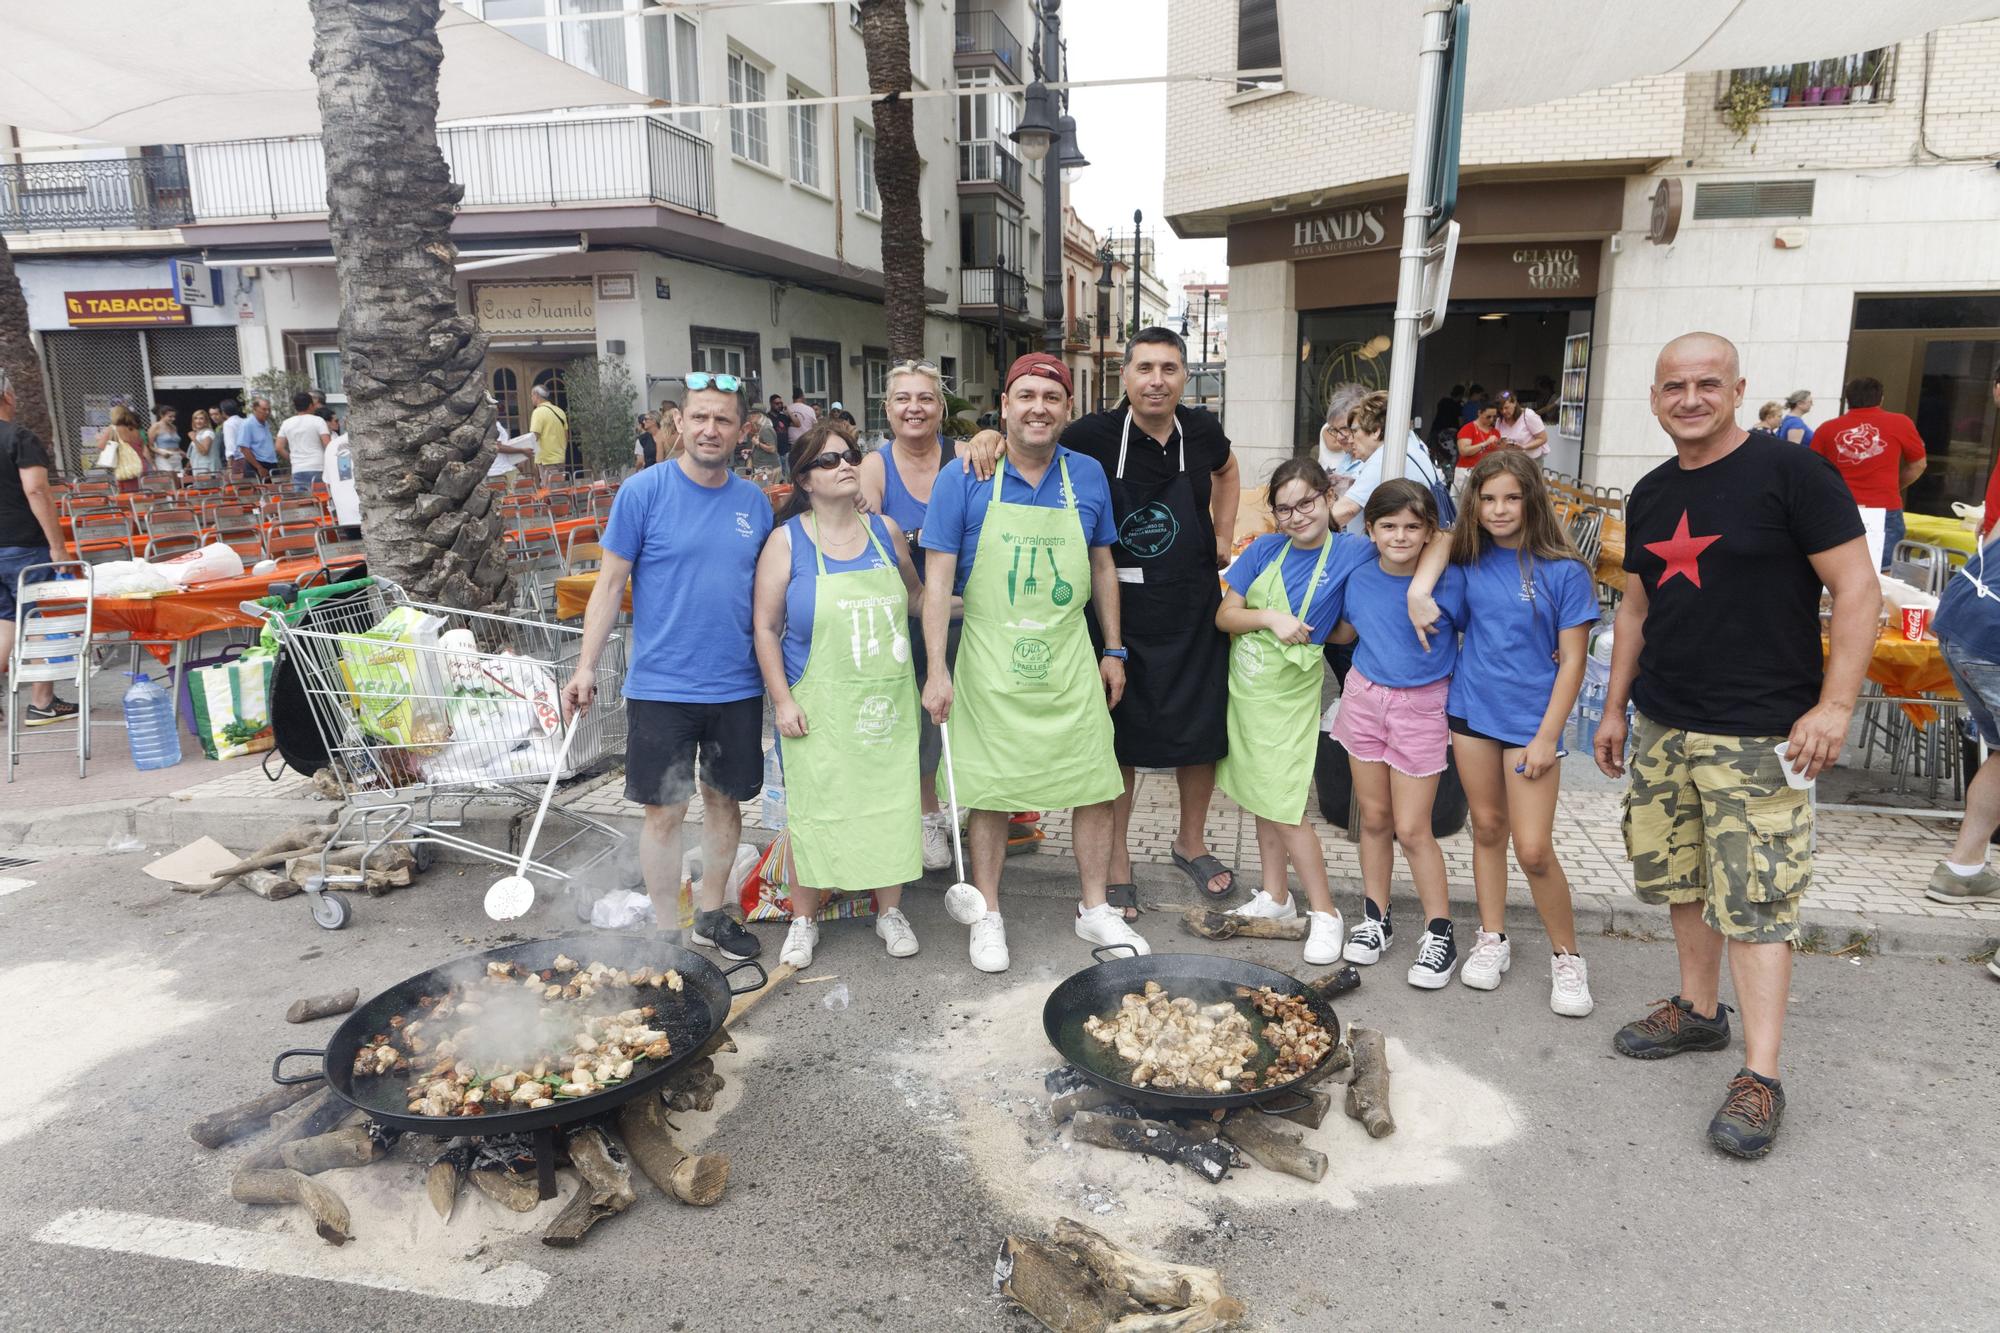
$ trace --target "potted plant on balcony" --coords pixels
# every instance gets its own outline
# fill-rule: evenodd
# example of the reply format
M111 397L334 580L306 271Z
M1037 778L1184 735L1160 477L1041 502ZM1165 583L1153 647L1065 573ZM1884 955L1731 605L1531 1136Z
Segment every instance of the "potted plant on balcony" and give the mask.
M1827 77L1825 61L1813 61L1806 66L1806 77L1803 104L1809 106L1819 105L1824 101Z
M1808 66L1802 62L1791 66L1786 77L1785 85L1787 94L1786 105L1791 106L1803 105Z
M1826 88L1823 99L1823 105L1842 105L1847 101L1849 88L1854 76L1852 65L1853 57L1845 57L1829 62Z
M1855 71L1850 88L1850 101L1856 104L1871 103L1875 98L1886 58L1885 50L1867 52L1857 58Z
M1724 95L1721 108L1722 118L1739 142L1758 123L1765 111L1772 103L1772 90L1769 85L1751 78L1732 80Z

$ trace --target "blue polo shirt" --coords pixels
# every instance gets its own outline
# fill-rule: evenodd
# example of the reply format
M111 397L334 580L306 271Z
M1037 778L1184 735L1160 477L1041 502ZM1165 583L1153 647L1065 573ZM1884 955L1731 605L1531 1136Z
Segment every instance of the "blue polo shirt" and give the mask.
M1370 539L1332 531L1325 540L1333 544L1311 606L1300 610L1321 553L1320 548L1286 550L1290 539L1282 533L1265 534L1255 538L1223 575L1228 587L1247 598L1251 585L1282 555L1285 561L1280 575L1296 615L1312 628L1311 643L1322 644L1344 616L1346 583L1356 567L1378 560L1377 550Z
M250 415L237 418L240 423L236 436L239 450L250 453L256 459L267 464L275 464L277 460L273 435L267 424Z
M630 698L687 703L722 703L758 697L764 688L754 654L751 610L755 564L773 524L770 502L754 483L732 473L722 487L706 488L690 478L677 461L644 470L620 486L601 540L603 549L633 563L629 669L623 692Z
M1004 472L1005 486L999 498L1004 502L1047 508L1063 508L1062 479L1065 459L1087 545L1093 548L1113 546L1117 535L1107 477L1098 461L1060 446L1039 485L1031 487L1010 462ZM969 578L992 491L993 480L979 481L968 469L948 462L937 477L920 538L925 550L952 552L958 556L953 593L962 594Z

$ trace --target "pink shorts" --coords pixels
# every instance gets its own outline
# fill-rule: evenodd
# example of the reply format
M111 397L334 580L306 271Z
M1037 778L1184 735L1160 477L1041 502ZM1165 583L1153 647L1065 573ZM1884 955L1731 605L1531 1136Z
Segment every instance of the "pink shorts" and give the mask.
M1357 760L1386 763L1408 776L1422 777L1440 774L1447 766L1448 732L1446 709L1450 682L1448 677L1422 686L1402 688L1379 685L1367 679L1359 670L1349 669L1331 735Z

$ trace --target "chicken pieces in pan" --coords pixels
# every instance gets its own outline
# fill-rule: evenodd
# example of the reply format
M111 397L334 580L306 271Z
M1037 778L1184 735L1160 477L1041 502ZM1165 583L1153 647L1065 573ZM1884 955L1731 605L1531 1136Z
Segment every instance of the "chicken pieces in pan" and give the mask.
M1187 996L1173 997L1158 982L1147 981L1142 992L1123 995L1118 1011L1108 1019L1092 1015L1083 1024L1086 1035L1111 1048L1131 1066L1130 1083L1166 1091L1224 1094L1286 1084L1319 1064L1332 1047L1334 1041L1305 1000L1264 988L1237 987L1235 995L1265 1019L1260 1033L1243 1006L1227 1001L1202 1004ZM1259 1038L1274 1052L1267 1060L1261 1056Z

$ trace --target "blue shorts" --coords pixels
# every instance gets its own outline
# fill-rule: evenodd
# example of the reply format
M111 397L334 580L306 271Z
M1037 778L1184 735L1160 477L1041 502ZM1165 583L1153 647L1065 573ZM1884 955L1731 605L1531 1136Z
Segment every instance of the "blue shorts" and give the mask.
M11 623L17 619L17 587L23 571L31 566L49 564L51 553L46 546L29 547L0 546L0 621ZM49 577L51 572L43 569L27 581L38 582Z
M1941 656L1967 709L1968 717L1987 746L2000 747L2000 664L1975 656L1949 639L1940 639Z
M321 481L324 473L320 470L308 470L306 471L294 471L291 477L291 484L293 489L301 491L309 489L313 484Z

